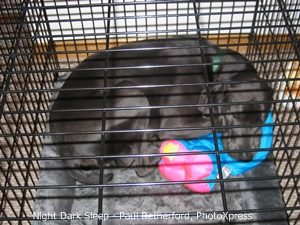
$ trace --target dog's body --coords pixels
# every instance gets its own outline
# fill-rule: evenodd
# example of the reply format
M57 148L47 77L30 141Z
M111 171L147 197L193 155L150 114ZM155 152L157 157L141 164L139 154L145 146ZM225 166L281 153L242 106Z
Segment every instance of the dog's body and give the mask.
M230 50L223 56L217 71L212 73L212 65L220 49L204 39L185 37L174 39L149 40L130 44L116 48L108 52L101 52L90 57L83 61L69 77L66 81L53 107L53 111L50 115L50 131L55 133L74 132L81 132L81 134L55 135L52 141L62 144L58 146L61 156L96 156L100 154L101 138L100 131L104 129L108 131L137 130L137 132L109 132L105 137L106 142L105 155L136 154L155 153L149 141L180 138L184 139L198 137L211 131L210 126L224 127L219 129L223 132L225 149L237 150L258 148L260 128L252 125L262 125L270 108L271 91L267 83L259 78L255 70L243 56ZM98 166L98 160L93 159L66 160L67 166L78 170L72 170L71 175L73 179L81 182L94 184L99 182L99 174L88 169ZM155 164L157 159L149 157L141 157L139 161L129 158L115 160L118 166L123 166ZM254 153L250 152L239 152L231 154L238 159L246 161L251 159ZM215 85L208 86L211 94L207 94L207 80L206 75L213 78ZM170 131L158 132L139 132L144 129L170 129ZM143 168L136 171L141 176L148 174L148 169ZM102 121L102 107L111 109L105 112L105 121ZM209 103L230 103L226 105L213 105L209 111ZM79 91L64 91L69 88L81 88L86 89ZM266 101L259 104L242 104L257 101ZM101 87L113 87L104 93ZM230 125L240 126L233 129L225 129ZM104 177L108 180L113 176L110 174ZM203 43L201 51L198 43ZM190 127L200 129L181 129ZM117 88L128 86L133 88ZM131 106L130 110L123 109ZM201 56L205 55L205 62ZM62 110L71 110L66 113ZM157 87L163 84L163 88ZM142 86L137 88L132 86ZM131 107L146 106L135 108Z

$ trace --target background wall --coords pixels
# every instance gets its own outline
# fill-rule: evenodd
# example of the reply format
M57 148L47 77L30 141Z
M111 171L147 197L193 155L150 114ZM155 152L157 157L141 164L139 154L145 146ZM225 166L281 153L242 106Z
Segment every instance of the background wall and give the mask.
M111 8L110 32L119 37L141 37L148 33L148 36L196 33L196 27L193 4L191 1L182 1L179 3L164 3L164 1L142 1L136 0L132 1L116 0ZM108 1L101 1L103 4L95 0L75 0L65 1L67 0L58 1L46 0L45 2L48 18L52 32L56 40L62 40L103 38L105 33L106 24L106 20L108 13ZM240 32L243 26L242 33L249 33L253 20L256 1L244 1L236 2L230 1L214 3L201 1L201 3L196 3L198 9L201 29L204 29L204 34L229 33Z

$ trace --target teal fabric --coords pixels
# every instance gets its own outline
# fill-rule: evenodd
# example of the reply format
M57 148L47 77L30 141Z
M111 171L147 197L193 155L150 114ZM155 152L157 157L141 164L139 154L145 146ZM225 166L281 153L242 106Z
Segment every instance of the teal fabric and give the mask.
M218 49L215 56L214 57L212 63L212 72L214 73L218 73L220 69L221 65L221 63L223 60L223 58L225 54L227 51L227 49Z
M232 157L227 153L221 153L224 149L222 141L222 133L217 133L216 135L217 139L216 139L220 153L220 157L222 168L226 167L230 171L230 175L236 176L244 173L260 165L267 157L270 151L272 146L273 132L273 126L272 113L270 112L267 117L265 124L261 129L261 134L262 134L259 148L262 151L257 151L255 155L251 161L247 162L242 162L237 160ZM216 156L216 150L213 135L212 133L195 139L185 140L179 140L186 148L187 150L205 151L209 156L212 160L213 164L213 170L209 177L204 180L216 179L218 175L217 161ZM209 183L212 190L216 183ZM211 151L213 153L208 153Z

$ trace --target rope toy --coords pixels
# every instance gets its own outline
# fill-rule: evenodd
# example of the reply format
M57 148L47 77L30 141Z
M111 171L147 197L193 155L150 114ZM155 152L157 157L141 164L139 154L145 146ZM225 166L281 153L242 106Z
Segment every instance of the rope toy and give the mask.
M195 139L185 140L168 140L163 142L160 147L159 152L164 154L169 153L182 153L187 152L196 154L178 155L166 155L162 157L158 168L161 175L166 179L172 181L183 181L216 180L219 174L218 170L215 146L213 134L209 134ZM241 162L236 160L227 153L223 152L222 136L221 132L216 134L218 146L220 153L220 158L223 178L226 178L230 175L237 176L247 172L260 165L267 157L270 151L272 144L273 133L272 118L272 113L270 112L267 117L265 124L261 129L261 139L259 149L262 149L256 152L252 160L248 162ZM214 190L216 182L211 182L191 183L184 184L186 187L194 192L201 193L208 193Z

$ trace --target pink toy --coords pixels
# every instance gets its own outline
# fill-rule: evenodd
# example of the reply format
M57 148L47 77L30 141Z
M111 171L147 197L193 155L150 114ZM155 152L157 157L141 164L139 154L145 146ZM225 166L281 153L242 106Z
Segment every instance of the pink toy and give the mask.
M211 173L213 169L213 164L211 158L206 154L196 154L194 155L168 156L163 156L161 161L159 165L159 171L162 175L162 176L171 181L187 181L202 180L208 177ZM188 151L183 144L178 141L174 140L170 140L163 142L160 148L160 153L171 153L188 152L192 152L199 153L199 151L197 150ZM208 183L196 183L194 184L185 184L186 187L195 192L202 193L207 193L211 191L211 189Z

